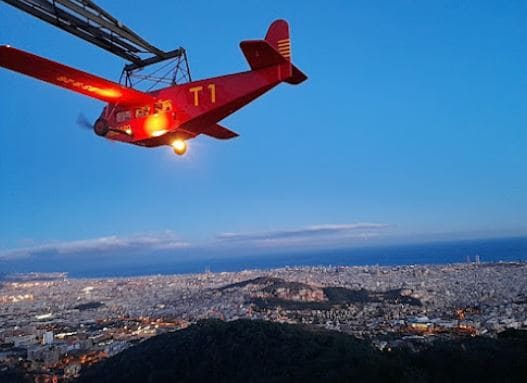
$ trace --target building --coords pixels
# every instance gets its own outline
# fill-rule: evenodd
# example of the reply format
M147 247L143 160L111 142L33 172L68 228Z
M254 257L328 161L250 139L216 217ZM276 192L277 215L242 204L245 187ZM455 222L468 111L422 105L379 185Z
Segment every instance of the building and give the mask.
M43 333L42 338L42 344L44 345L48 345L53 344L54 339L54 335L52 331L47 331Z

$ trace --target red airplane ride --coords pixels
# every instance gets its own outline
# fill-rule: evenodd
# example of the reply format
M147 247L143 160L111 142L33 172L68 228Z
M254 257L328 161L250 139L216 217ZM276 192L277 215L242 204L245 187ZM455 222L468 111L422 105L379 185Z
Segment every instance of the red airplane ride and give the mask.
M240 47L252 70L244 72L171 86L146 93L46 59L8 46L0 46L0 66L16 71L108 103L95 123L93 129L95 133L108 139L148 147L170 145L177 155L185 154L187 147L186 141L202 134L219 139L231 139L239 135L217 123L282 82L299 84L308 78L291 63L291 48L288 23L283 20L277 20L271 24L264 40L252 40L240 42Z

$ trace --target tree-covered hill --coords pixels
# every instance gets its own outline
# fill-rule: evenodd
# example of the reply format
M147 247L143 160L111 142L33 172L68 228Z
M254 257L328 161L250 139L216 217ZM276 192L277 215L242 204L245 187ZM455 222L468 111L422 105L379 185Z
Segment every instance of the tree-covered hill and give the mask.
M410 382L527 382L527 340L510 333L502 339L473 338L437 343L430 349L417 353L402 350L389 352L378 351L365 342L341 333L310 329L300 326L258 321L241 320L232 322L207 320L175 333L165 334L150 339L84 371L77 382L187 382Z

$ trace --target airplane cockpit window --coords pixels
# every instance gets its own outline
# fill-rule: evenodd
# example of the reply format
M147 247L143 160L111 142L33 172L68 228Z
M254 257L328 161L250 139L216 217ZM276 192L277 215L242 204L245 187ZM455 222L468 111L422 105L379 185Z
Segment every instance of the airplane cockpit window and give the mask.
M129 121L131 118L131 111L129 110L125 110L127 111L121 111L116 113L116 121L120 123L121 122Z

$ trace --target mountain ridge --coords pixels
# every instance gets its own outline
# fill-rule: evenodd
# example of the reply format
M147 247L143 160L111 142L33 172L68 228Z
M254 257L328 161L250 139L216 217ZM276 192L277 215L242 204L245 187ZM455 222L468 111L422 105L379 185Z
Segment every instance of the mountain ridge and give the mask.
M346 382L430 382L449 381L456 382L479 381L484 382L527 381L527 339L523 331L519 337L514 331L499 339L479 338L468 338L435 344L427 350L416 353L405 350L382 352L370 346L367 342L342 333L304 326L260 321L240 320L229 322L214 320L204 320L184 330L157 336L83 371L76 383L93 382L202 382Z

